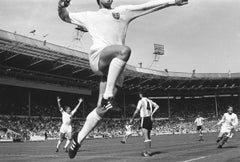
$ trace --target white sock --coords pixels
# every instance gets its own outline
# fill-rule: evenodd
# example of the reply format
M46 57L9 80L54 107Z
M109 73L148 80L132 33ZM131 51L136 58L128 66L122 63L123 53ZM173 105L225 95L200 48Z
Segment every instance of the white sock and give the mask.
M83 127L81 130L78 134L78 143L81 144L88 134L94 129L97 124L101 119L101 118L97 113L95 108L87 117Z
M117 80L120 75L124 69L126 64L126 62L118 58L114 58L111 62L109 68L107 80L107 83L105 92L103 96L104 99L107 99L113 97L113 91Z
M67 148L70 142L70 140L68 138L64 147L65 148Z
M57 148L58 150L59 148L59 147L61 143L60 139L59 141L58 139Z

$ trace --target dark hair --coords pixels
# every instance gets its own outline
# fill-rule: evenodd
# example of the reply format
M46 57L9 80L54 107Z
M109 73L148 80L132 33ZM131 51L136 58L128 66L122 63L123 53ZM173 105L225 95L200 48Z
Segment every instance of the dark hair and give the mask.
M70 111L72 109L68 106L65 106L64 108L66 111L69 107Z
M229 105L228 104L227 109L232 108L233 110L233 107Z
M145 97L144 93L141 91L140 90L139 95L143 95L141 96Z
M100 6L100 0L97 0L98 5Z

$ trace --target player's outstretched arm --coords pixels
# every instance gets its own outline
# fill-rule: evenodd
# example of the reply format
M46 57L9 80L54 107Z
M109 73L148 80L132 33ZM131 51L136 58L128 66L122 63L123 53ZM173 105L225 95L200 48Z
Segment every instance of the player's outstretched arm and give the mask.
M216 125L220 125L225 122L225 116L224 114L222 118Z
M237 115L236 115L233 121L233 123L232 123L234 128L237 128L238 124L238 119Z
M63 112L63 108L61 106L61 102L60 104L61 98L59 97L57 97L57 101L60 113L61 112Z
M72 110L71 115L73 116L77 111L79 107L83 101L83 99L81 98L77 101L79 101L75 108Z
M154 107L154 109L151 115L151 119L153 120L153 116L158 109L159 109L159 105L158 105L154 102L152 102L152 103Z
M84 25L81 21L81 18L86 17L83 15L80 14L82 13L72 13L67 10L67 8L70 4L70 1L72 0L59 0L58 5L58 14L61 19L66 22L69 23L77 25L80 30L84 32L88 32L87 28Z
M132 119L131 117L130 124L132 124L134 120L134 119L139 112L141 110L138 109L137 108L133 114Z
M197 123L197 117L194 122L195 123Z
M142 4L136 5L132 5L126 6L126 7L130 14L130 16L132 20L136 18L153 12L163 9L167 7L174 6L180 6L184 5L188 3L188 0L152 0L150 1Z
M142 102L143 101L139 100L135 111L130 121L130 123L131 125L133 121L137 114L139 113L142 106Z
M58 5L58 14L61 19L66 22L71 23L71 20L69 16L69 10L68 12L67 8L70 4L70 0L59 0Z

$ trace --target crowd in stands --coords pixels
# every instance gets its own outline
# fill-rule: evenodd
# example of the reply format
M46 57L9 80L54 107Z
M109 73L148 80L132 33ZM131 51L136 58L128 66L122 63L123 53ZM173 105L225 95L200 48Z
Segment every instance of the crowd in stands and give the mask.
M204 132L210 132L217 131L217 128L212 128L213 125L217 123L223 113L226 112L226 107L229 105L233 105L235 114L240 114L240 110L238 107L238 98L228 97L230 98L221 98L218 102L218 112L219 116L217 117L215 112L216 106L213 98L171 100L171 107L170 112L171 120L154 120L153 134L171 134L192 133L196 132L196 126L193 121L199 113L205 118L207 119L204 124ZM32 103L32 107L30 113L27 105L14 103L0 103L0 126L10 129L12 133L8 133L9 138L16 138L16 133L18 133L24 138L29 138L29 136L42 135L47 134L48 137L53 138L58 138L61 124L61 114L55 102L55 98L53 104L49 104L48 106L41 104ZM110 137L120 136L124 134L126 121L125 118L129 119L135 110L137 101L133 103L127 103L126 110L121 109L121 104L118 109L109 111L107 115L108 120L103 120L99 125L89 136L91 137L95 136ZM84 123L84 117L95 107L94 104L88 103L84 103L84 110L82 106L74 117L79 119L73 119L73 126L75 131L81 128ZM160 105L160 109L156 112L155 118L166 118L169 116L168 111L168 104L166 100L154 100ZM139 135L140 133L139 128L140 122L134 125L134 134ZM70 106L74 108L74 103ZM124 115L123 112L127 112ZM31 114L31 117L27 115ZM114 117L111 119L108 117Z
M23 139L29 139L30 136L45 136L45 132L49 138L59 138L59 131L61 124L61 118L56 119L50 118L32 118L12 117L8 117L1 117L0 123L9 129L22 135ZM196 126L193 121L166 120L155 120L152 133L156 135L163 134L175 134L196 133ZM116 119L107 119L100 122L98 126L89 136L90 137L98 136L105 137L118 137L124 135L125 131L126 120ZM213 129L212 130L212 126L217 123L217 120L206 120L204 127L205 132L212 132L217 131L217 128ZM72 124L75 131L80 130L84 123L84 119L74 119ZM134 125L133 130L134 134L137 135L141 134L139 127L141 122L136 120L136 124ZM9 137L15 138L14 134L10 135L9 133Z

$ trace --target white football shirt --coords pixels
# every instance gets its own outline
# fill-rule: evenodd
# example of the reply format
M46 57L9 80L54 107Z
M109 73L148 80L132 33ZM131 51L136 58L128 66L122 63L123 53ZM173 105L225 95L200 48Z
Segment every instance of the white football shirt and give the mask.
M107 46L114 45L124 45L127 31L129 23L134 19L138 17L155 11L162 6L169 4L175 4L175 0L153 0L146 3L137 5L125 5L117 7L113 9L106 9L102 8L97 11L90 11L74 13L68 13L71 20L71 23L76 25L83 26L87 29L89 33L92 38L93 44L90 49L90 55L97 51L101 50Z
M203 122L204 118L200 117L198 119L197 117L194 123L198 124L196 125L198 126L202 126L203 124Z
M234 127L238 125L238 119L236 114L235 113L229 114L230 113L225 113L223 117L223 122L222 126L226 127L227 128L234 126Z
M148 117L152 115L153 107L154 105L154 108L157 104L151 100L145 97L144 97L140 100L139 101L137 107L138 110L140 110L140 117Z
M126 34L128 26L130 19L125 15L123 10L118 8L116 8L111 10L105 9L101 9L97 11L91 11L76 13L70 13L69 15L71 19L73 24L80 25L82 25L87 28L93 42L93 44L90 49L90 54L91 54L108 46L113 45L124 45L125 43ZM117 16L114 16L114 14L119 14L119 20Z
M67 113L64 111L62 113L62 125L71 125L71 119L72 115Z

